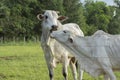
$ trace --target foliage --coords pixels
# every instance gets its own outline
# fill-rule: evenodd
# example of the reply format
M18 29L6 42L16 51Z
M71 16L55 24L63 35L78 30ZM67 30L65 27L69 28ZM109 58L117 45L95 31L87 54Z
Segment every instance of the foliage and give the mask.
M83 15L84 13L82 3L79 2L79 0L64 0L63 7L64 5L65 15L67 15L69 19L65 22L67 23L71 23L71 22L73 23L77 23L86 35L87 33L87 28L86 30L87 24L85 22L85 16Z
M0 42L2 39L4 43L4 41L14 40L14 39L18 41L21 40L25 40L39 39L41 32L41 22L38 21L36 17L37 14L43 12L43 10L49 10L47 9L60 11L60 14L68 17L69 19L62 24L69 23L77 23L86 35L90 35L94 33L96 30L101 29L107 32L116 34L120 32L119 29L119 24L120 26L119 19L119 14L120 10L119 5L119 0L114 0L117 5L116 10L117 13L115 17L113 19L113 11L115 10L115 6L111 6L107 5L103 2L91 0L85 0L85 3L83 4L78 0L1 0L0 3Z
M110 7L109 7L103 2L95 2L91 1L91 2L88 0L88 3L86 0L85 8L85 12L86 20L88 21L86 21L89 26L91 27L95 27L95 29L93 28L94 29L93 32L90 33L90 30L88 31L89 33L90 34L96 31L97 30L103 30L107 32L108 32L108 25L111 19L110 11Z
M114 34L120 34L120 21L119 23L120 19L120 1L119 0L115 0L116 5L117 3L117 7L115 6L111 7L114 8L115 13L115 17L114 15L113 17L109 24L109 28L108 26L109 30L108 28L109 33Z
M120 0L114 0L114 1L119 8L120 8Z

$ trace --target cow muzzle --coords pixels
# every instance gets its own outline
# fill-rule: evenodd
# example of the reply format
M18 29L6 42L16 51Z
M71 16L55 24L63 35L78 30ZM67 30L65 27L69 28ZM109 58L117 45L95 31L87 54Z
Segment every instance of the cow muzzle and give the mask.
M50 30L50 33L52 33L52 31L56 31L58 28L58 26L54 25L50 26L53 28Z

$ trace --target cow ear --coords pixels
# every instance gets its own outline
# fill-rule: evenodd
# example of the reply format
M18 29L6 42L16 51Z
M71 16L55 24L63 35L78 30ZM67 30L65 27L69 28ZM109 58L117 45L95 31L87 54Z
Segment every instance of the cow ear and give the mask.
M68 19L68 17L64 16L60 16L59 15L58 20L62 22Z
M37 17L38 20L42 20L44 17L44 15L42 14L38 14Z
M72 43L73 43L73 39L71 38L67 39Z

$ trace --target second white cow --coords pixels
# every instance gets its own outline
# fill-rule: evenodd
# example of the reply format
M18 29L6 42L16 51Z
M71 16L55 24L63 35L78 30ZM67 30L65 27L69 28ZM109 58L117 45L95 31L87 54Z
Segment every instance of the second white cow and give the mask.
M51 33L51 37L55 38L58 42L59 42L69 51L76 57L81 65L81 68L90 74L91 76L96 77L102 74L104 75L104 80L116 80L116 77L114 73L112 72L115 70L120 70L120 35L111 35L106 33L102 31L98 31L91 36L83 37L76 35L69 31L65 30L62 30L58 31L53 31L55 32Z

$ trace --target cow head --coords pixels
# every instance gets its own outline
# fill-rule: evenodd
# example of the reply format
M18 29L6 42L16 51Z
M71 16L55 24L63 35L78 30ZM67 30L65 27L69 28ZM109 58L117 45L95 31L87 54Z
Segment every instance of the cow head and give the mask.
M72 33L70 31L64 30L60 30L58 31L53 31L50 36L53 38L54 38L58 41L62 43L64 43L68 42L73 43Z
M38 14L37 17L38 19L43 21L42 25L44 29L45 27L47 29L51 32L57 30L60 26L60 22L58 21L63 21L67 19L67 17L63 16L58 16L59 11L58 13L58 11L50 10L45 10L44 14Z

